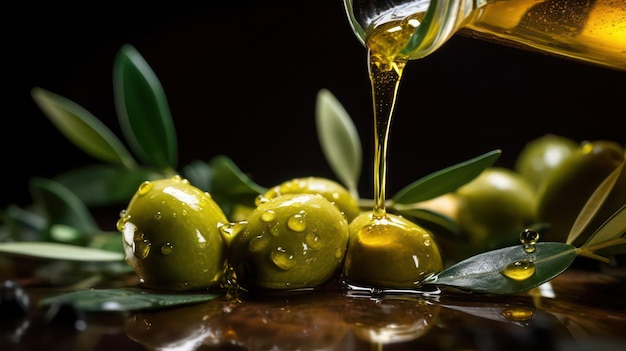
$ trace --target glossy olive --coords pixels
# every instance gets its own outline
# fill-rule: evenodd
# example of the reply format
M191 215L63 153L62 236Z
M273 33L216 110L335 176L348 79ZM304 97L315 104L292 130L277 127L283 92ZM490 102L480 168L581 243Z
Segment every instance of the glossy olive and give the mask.
M518 243L519 234L525 227L536 223L536 191L530 182L520 174L510 169L499 167L491 167L486 169L477 177L457 190L458 202L456 217L458 224L468 235L470 244L481 251L492 249L502 246Z
M426 278L443 270L443 262L439 247L431 233L412 222L402 217L388 213L382 219L373 219L373 213L362 213L349 224L350 235L349 244L343 268L343 275L346 282L356 286L386 289L407 289L416 288Z
M318 287L332 277L342 262L348 242L348 224L342 213L330 202L319 194L286 194L259 204L247 218L243 227L231 241L229 255L229 262L235 272L237 283L242 288L251 290L260 289L297 289Z
M516 159L514 169L516 171L528 179L536 190L549 173L578 148L578 143L571 139L563 136L552 134L545 134L545 135L529 141L520 152Z
M605 140L583 142L576 151L551 172L544 182L537 195L537 215L539 220L551 224L544 236L545 240L565 242L577 217L588 199L605 178L624 162L624 148L616 142ZM613 213L626 203L626 171L622 170L622 174L600 209L579 240L572 243L578 246Z
M268 199L272 199L281 195L292 194L300 194L304 193L313 194L319 194L338 207L341 212L345 215L349 224L361 211L357 201L344 186L330 179L319 177L305 177L301 178L295 178L284 182L269 189L263 196Z
M157 289L176 290L202 289L217 286L225 271L226 265L226 254L219 228L228 223L226 216L209 194L192 185L185 179L175 176L171 178L144 182L133 196L118 223L118 228L123 234L127 262L132 266L144 286Z

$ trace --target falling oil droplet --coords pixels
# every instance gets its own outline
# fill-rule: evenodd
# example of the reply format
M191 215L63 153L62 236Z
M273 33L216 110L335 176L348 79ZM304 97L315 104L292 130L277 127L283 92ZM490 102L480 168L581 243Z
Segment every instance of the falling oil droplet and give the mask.
M307 224L306 223L306 219L303 212L302 212L295 214L288 219L287 223L287 227L291 230L295 232L303 232L306 228Z
M165 255L169 255L172 253L173 249L173 246L169 241L161 246L161 253Z
M283 270L289 270L296 266L297 263L294 254L288 252L284 249L280 247L276 248L278 249L271 251L270 255L272 262L278 267Z
M151 247L151 243L149 240L145 239L140 239L142 240L135 240L135 248L133 252L134 256L140 259L144 259L149 255Z
M153 184L149 181L145 181L139 186L138 190L138 194L140 195L144 195L149 192L152 188Z
M154 216L154 220L159 221L161 220L162 216L160 211L157 211Z
M526 229L521 232L520 237L520 241L523 245L524 249L527 253L531 253L536 251L536 247L535 245L536 243L539 239L539 234L537 231L530 229Z
M507 320L515 322L519 322L526 321L532 318L535 313L530 309L518 307L511 307L504 309L501 313Z
M528 260L520 260L510 263L502 270L502 274L509 278L514 280L521 281L529 278L535 273L536 269L535 264Z

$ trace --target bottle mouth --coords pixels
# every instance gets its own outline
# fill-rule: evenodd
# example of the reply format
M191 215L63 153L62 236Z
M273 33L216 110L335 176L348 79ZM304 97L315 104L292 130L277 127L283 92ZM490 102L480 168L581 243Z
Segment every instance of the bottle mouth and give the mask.
M356 12L352 0L344 0L344 6L351 28L362 45L366 46L367 29L392 20L400 20L404 17L418 13L423 12L424 16L404 47L400 52L402 56L407 57L411 60L422 58L434 52L448 40L460 26L458 21L463 21L475 7L476 0L413 0L398 5L388 1L380 2L388 5L385 9L377 8L375 2L366 8L361 8Z

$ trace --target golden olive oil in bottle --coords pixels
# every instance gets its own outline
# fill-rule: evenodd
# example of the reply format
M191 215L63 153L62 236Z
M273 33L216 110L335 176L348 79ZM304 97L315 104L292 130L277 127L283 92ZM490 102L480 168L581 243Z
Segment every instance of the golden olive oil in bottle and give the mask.
M394 0L344 0L344 6L353 31L362 43L366 45L366 37L383 25L400 21L410 20L415 23L409 40L404 42L401 52L411 60L422 58L433 53L450 39L456 32L469 36L533 51L537 51L619 70L626 70L626 0Z

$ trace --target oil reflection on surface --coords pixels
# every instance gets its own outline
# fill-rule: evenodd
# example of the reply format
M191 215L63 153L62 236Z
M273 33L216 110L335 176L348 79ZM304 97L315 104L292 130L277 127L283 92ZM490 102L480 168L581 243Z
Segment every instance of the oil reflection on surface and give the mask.
M421 297L390 296L382 298L357 297L333 293L308 293L292 296L272 297L233 302L221 300L171 310L132 314L126 321L125 328L127 336L150 350L172 350L223 349L262 350L345 350L382 349L384 345L408 342L419 338L426 333L435 325L441 307Z
M622 332L626 326L626 309L614 306L594 307L531 294L511 296L487 296L454 292L446 292L437 296L399 295L371 296L319 291L290 296L256 297L235 302L224 299L214 300L203 304L162 311L135 313L128 316L125 325L126 336L150 350L410 350L420 349L433 350L558 350L562 349L595 350L598 346L611 347L622 345L626 340Z

